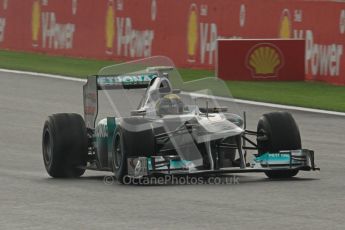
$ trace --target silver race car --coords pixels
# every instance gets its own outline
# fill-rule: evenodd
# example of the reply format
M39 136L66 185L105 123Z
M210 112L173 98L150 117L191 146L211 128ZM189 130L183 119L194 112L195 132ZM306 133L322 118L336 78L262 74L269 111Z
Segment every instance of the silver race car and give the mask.
M317 169L314 162L314 151L302 148L298 126L290 113L284 112L273 112L262 115L255 131L246 130L246 117L241 115L224 82L216 78L205 78L184 83L177 70L169 59L164 57L153 57L151 58L107 67L101 70L97 75L88 77L87 82L83 87L84 107L84 118L77 114L62 113L49 116L44 125L42 141L44 164L49 175L53 177L80 177L87 169L114 172L115 177L121 182L128 178L139 178L163 175L197 175L254 172L263 172L270 178L287 178L295 176L300 170L308 171Z

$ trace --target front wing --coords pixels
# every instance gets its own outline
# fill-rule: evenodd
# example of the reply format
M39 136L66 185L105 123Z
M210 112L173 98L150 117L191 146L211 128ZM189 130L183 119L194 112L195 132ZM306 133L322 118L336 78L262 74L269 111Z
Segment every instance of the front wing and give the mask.
M266 153L254 158L253 162L244 167L234 167L222 168L211 170L198 170L193 167L192 162L175 158L173 156L163 157L148 157L128 158L128 176L135 178L139 178L144 176L167 175L203 175L212 174L235 173L264 172L277 170L281 171L298 170L308 171L313 170L320 170L315 166L314 157L314 150L302 149L300 150L281 151L278 153Z

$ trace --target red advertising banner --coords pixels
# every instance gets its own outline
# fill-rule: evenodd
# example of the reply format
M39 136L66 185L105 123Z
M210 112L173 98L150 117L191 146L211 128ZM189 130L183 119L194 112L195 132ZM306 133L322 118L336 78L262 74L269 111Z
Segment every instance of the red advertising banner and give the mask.
M217 76L225 80L261 80L294 81L305 81L305 67L304 63L305 45L305 40L285 39L219 39L217 47L217 55L216 70Z
M177 2L172 0L26 0L0 0L0 48L5 49L92 58L124 60L148 57L154 55L164 55L170 57L178 66L185 67L213 69L215 67L217 38L253 38L257 39L270 38L293 38L306 40L305 55L305 68L307 79L325 81L337 84L345 84L345 61L344 54L345 32L345 4L335 1L269 0L219 0L215 1L197 0L186 0Z

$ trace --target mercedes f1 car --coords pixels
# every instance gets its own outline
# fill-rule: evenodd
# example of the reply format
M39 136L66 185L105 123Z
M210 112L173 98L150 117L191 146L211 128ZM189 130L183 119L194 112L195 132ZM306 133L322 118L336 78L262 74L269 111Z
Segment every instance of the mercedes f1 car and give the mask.
M256 131L246 130L246 118L236 113L235 102L231 98L227 86L218 78L208 78L184 83L169 59L162 57L155 57L147 59L108 67L101 70L97 75L88 77L87 82L83 87L84 107L84 118L78 114L61 113L50 115L44 124L42 141L44 164L49 175L53 177L79 177L87 170L112 171L119 181L123 181L125 177L139 178L162 175L211 174L263 172L270 178L287 178L295 176L300 170L307 171L319 169L314 164L314 154L312 150L302 148L299 129L291 114L286 112L274 112L265 114L259 119ZM101 106L109 112L98 120ZM249 152L253 153L250 161ZM103 98L108 104L101 102ZM122 110L121 105L127 108Z

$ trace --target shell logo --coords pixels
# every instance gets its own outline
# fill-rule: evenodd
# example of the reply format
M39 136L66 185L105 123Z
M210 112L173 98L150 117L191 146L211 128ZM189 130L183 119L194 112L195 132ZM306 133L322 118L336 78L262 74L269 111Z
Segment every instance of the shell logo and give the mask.
M197 8L196 4L191 4L190 9L188 20L187 31L187 46L188 58L188 62L195 62L196 57L196 53L198 41L198 19Z
M268 43L262 43L254 46L249 52L247 56L247 67L251 70L253 77L259 77L264 78L273 77L277 77L279 69L283 66L283 58L282 53L279 48L272 44Z
M40 2L39 0L35 0L33 3L32 8L32 19L31 23L32 27L32 36L33 46L36 47L38 46L38 42L40 27L40 21L41 9Z
M280 28L279 33L279 37L282 38L291 38L292 36L292 31L291 33L292 28L291 23L291 18L290 13L288 9L284 9L281 16Z
M110 55L113 53L113 48L115 33L115 17L114 2L113 0L109 0L108 3L106 14L105 23L105 31L106 49L106 53Z

